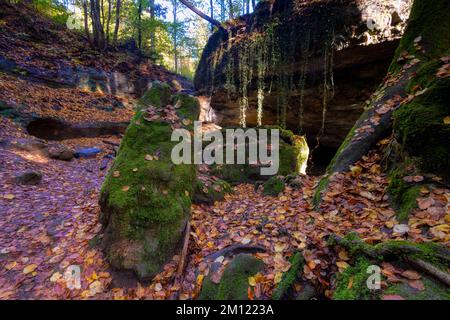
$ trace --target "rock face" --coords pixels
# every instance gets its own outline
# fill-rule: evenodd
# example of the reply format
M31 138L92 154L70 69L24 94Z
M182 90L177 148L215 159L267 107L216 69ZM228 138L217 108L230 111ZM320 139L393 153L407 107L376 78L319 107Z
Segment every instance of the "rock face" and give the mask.
M298 133L306 134L309 143L314 143L318 136L322 145L331 148L337 148L363 111L367 99L385 75L405 26L412 0L357 0L339 1L335 0L307 2L290 0L273 0L259 3L253 15L245 16L236 21L230 22L226 30L218 30L211 37L205 49L195 77L195 88L211 96L211 104L214 109L215 121L221 126L240 125L249 126L279 124Z
M177 110L173 106L170 110L156 97L162 97L171 92L164 86L154 86L138 103L137 112L128 128L118 151L117 157L102 187L100 202L102 213L101 220L105 230L103 242L107 257L113 267L123 270L133 271L140 279L150 279L158 273L163 265L176 254L189 216L196 175L195 165L174 165L171 160L171 152L176 142L171 141L172 128L191 123L198 118L199 108L197 100L189 96L179 94L173 97L173 104L180 100ZM155 112L149 121L149 109Z

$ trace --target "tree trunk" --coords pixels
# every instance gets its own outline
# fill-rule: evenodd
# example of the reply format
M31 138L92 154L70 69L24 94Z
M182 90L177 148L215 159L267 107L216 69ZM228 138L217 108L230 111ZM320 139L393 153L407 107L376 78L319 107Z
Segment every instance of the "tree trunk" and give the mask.
M93 41L96 48L100 49L104 49L105 39L105 37L100 15L100 9L99 0L91 0L91 16L93 31Z
M156 52L156 28L152 28L150 38L150 50L152 53L152 54ZM155 14L155 0L150 0L149 4L150 12L150 16L153 23L155 20L156 15Z
M106 46L110 45L109 44L110 38L110 26L111 16L112 4L112 0L107 0L108 2L108 12L107 16L106 31Z
M174 52L174 70L176 74L178 71L178 28L177 23L178 25L177 15L178 7L177 0L172 0L173 2L173 25L174 29L173 32Z
M88 19L89 15L88 11L87 0L83 0L83 5L84 23L84 27L86 36L90 44L92 45L92 41L89 30Z
M104 5L104 0L100 0L100 8L101 18L101 22L103 26L104 28L105 26L105 20Z
M139 49L142 49L142 12L142 1L144 0L139 0L138 11L138 38L137 45Z
M228 0L229 14L229 18L232 19L234 18L234 11L233 4L232 0Z
M113 39L114 45L117 45L118 32L120 23L120 14L121 4L121 0L117 0L116 5L116 14L114 34Z
M222 22L225 21L226 17L226 11L225 0L220 0L220 10L221 8L220 14L220 18Z
M214 19L214 11L213 0L210 0L210 15L211 19ZM212 23L211 25L211 31L215 30L214 29L214 25Z
M179 0L179 1L192 11L202 18L206 20L213 25L218 27L221 28L222 28L221 23L218 21L210 17L199 10L192 4L187 0Z

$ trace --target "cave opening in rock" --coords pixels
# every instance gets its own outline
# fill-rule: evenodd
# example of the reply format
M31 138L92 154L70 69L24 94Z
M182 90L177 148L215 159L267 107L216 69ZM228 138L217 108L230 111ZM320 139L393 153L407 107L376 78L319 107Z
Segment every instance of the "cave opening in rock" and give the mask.
M86 138L90 138L115 135L120 135L124 133L128 125L128 122L100 122L76 124L68 123L57 119L49 118L42 118L31 121L26 128L28 133L38 138L48 140L59 140L79 138L85 137Z
M336 148L320 145L311 151L310 160L308 163L307 173L311 175L318 176L323 175L325 172L327 167L333 158L336 153L338 149Z
M50 140L61 140L67 137L67 124L61 121L55 119L45 118L41 118L43 119L38 119L31 122L27 125L26 129L29 134L41 139Z

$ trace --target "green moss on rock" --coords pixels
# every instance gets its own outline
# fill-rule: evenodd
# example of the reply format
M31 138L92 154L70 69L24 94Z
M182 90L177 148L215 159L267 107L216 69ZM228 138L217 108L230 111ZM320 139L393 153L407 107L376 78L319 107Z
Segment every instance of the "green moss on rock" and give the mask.
M220 281L217 293L216 300L248 300L248 286L249 288L248 278L256 274L264 269L264 263L260 260L248 254L238 254L230 263L224 272Z
M415 0L411 11L407 28L394 57L393 62L390 68L390 72L398 72L401 67L398 59L404 51L421 59L433 59L448 55L450 51L450 3L446 0ZM421 37L419 43L424 50L425 48L425 53L417 47L415 40L419 36Z
M407 175L402 166L392 170L389 175L389 182L388 191L392 201L392 204L396 210L398 220L402 222L407 221L409 215L413 210L417 208L417 203L416 199L420 196L420 186L411 186L406 183L403 178Z
M301 169L306 167L306 163L308 159L309 153L308 146L304 137L295 135L290 130L283 130L276 127L268 127L265 129L269 129L268 136L270 136L270 129L279 129L280 133L279 162L279 167L277 175L288 176L286 175L300 173ZM236 184L270 179L270 176L263 176L260 174L261 170L261 165L250 165L247 158L246 164L223 164L211 166L211 173L232 184ZM224 150L224 156L226 153L226 147ZM245 152L248 158L248 151Z
M393 284L383 291L383 295L398 295L407 300L450 300L450 292L446 286L429 277L422 274L421 280L424 286L424 290L418 290L412 287L407 283L401 283Z
M229 183L223 180L219 179L212 179L206 182L206 183L199 179L198 179L195 186L194 201L196 203L202 203L211 204L217 201L223 200L225 195L233 191Z
M264 183L263 193L267 195L276 196L278 196L284 190L285 186L284 178L281 176L276 176L269 179L269 180Z
M171 89L169 85L165 83L153 82L151 89L147 90L144 94L140 99L137 105L137 109L149 107L150 105L156 107L161 107L165 106L169 104L171 100Z
M287 293L289 289L293 286L294 282L300 278L303 268L305 262L303 256L301 252L296 252L290 259L291 266L290 270L284 273L281 281L274 290L272 296L272 300L279 300L283 298Z
M379 291L369 289L367 285L367 280L370 275L367 271L372 264L371 262L363 257L359 257L356 261L353 266L347 268L341 273L337 275L336 282L336 289L333 295L333 300L371 300L378 299L379 295Z
M234 258L226 268L223 274L219 284L214 284L208 278L203 285L199 299L204 300L210 299L213 300L248 300L248 286L249 288L248 278L263 270L264 264L262 261L248 254L239 254Z
M448 177L450 174L450 149L447 142L450 141L450 126L444 123L444 118L450 114L450 108L448 102L450 99L450 78L438 80L428 87L426 92L416 98L409 103L401 106L398 110L394 112L394 132L397 136L403 148L410 156L415 157L419 160L419 166L425 171Z
M174 165L171 160L171 151L176 142L171 142L172 129L169 123L163 122L149 122L144 119L144 111L139 110L133 118L124 136L115 161L102 186L100 202L102 212L101 221L106 229L104 243L108 259L113 266L120 269L132 270L141 278L150 278L160 271L160 267L172 257L182 237L183 230L190 213L191 199L194 192L194 184L196 177L196 168L192 165ZM152 96L152 91L158 91L159 87L154 87L145 95ZM143 104L142 99L139 104Z

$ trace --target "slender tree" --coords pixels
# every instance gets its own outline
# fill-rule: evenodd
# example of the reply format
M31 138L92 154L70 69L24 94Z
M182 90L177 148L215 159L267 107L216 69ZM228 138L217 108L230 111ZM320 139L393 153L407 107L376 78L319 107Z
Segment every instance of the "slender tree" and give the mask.
M214 19L214 5L213 0L210 0L210 15L211 19ZM211 30L214 30L214 24L211 24Z
M232 0L228 0L229 14L229 18L232 19L234 18L234 11L233 2Z
M150 39L150 49L152 53L152 54L156 52L156 29L154 26L151 30ZM155 4L155 0L151 0L149 1L150 17L152 22L155 22L156 15Z
M101 22L100 9L100 4L99 0L92 0L90 1L91 7L91 19L93 31L93 42L96 48L100 49L104 49L105 41L105 36L103 26Z
M137 24L138 34L137 45L139 49L142 49L142 14L143 6L142 1L144 0L138 0L138 26Z
M113 38L114 45L117 45L118 32L120 23L121 2L121 1L122 0L117 0L116 5L115 25L115 26Z
M89 17L87 0L82 0L83 11L84 19L84 28L86 36L90 44L92 45L92 41L89 30L89 26L88 19Z
M108 46L110 41L110 26L111 18L112 4L112 0L107 0L108 4L107 20L106 25L106 46Z

